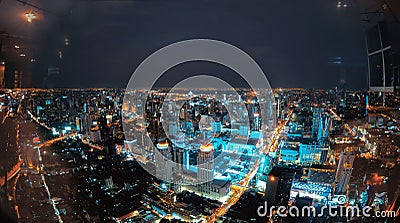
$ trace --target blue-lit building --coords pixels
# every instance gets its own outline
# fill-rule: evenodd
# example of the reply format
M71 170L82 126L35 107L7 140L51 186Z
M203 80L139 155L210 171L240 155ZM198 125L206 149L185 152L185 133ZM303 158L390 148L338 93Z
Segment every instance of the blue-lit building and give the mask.
M184 122L186 121L182 122L181 127L182 131L187 135L190 137L193 137L195 132L194 131L194 126L192 122L190 121Z
M327 140L328 139L331 128L332 122L331 124L331 119L330 115L321 108L314 108L313 112L312 129L312 137L317 139L320 144L324 144Z
M332 196L332 185L320 183L307 182L303 182L299 181L293 183L291 194L300 197L310 197L318 201L327 200L329 200Z
M299 148L297 148L285 147L280 150L281 161L287 163L296 163L299 157Z
M318 141L320 144L324 144L327 142L331 128L332 124L330 115L327 113L323 113L320 118L318 129L318 133L317 137Z
M212 127L211 125L212 131L213 132L217 133L215 134L220 134L222 130L222 123L218 121L214 122L212 122Z
M328 155L329 149L329 147L325 147L325 146L320 144L314 140L309 138L304 138L300 140L299 151L299 162L301 165L322 164L326 161Z

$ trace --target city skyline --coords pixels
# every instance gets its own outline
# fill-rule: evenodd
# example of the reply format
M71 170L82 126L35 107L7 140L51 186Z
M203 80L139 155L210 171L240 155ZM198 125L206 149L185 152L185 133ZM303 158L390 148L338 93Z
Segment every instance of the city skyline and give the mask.
M273 219L278 222L286 219L273 213L261 215L257 212L265 203L287 207L300 207L314 203L322 206L350 205L360 208L373 207L376 213L387 213L386 218L371 220L396 221L400 204L397 174L400 140L398 136L400 113L395 109L398 104L395 94L388 94L385 107L379 96L371 94L368 102L369 92L298 89L275 89L273 102L264 101L251 89L236 92L212 89L195 94L188 89L171 93L179 108L166 101L168 94L165 90L152 90L148 96L146 89L126 91L111 89L16 89L12 90L0 90L2 130L2 141L6 145L3 158L10 160L1 166L2 210L12 207L9 216L17 221L30 220L69 222L75 220L129 222L147 221L204 222L229 222ZM264 103L273 105L271 114L264 114L260 108L267 107ZM268 115L273 115L277 120L276 125L268 123ZM330 216L323 214L316 219L324 222L329 220ZM334 219L342 222L348 216L340 215ZM39 199L39 203L28 206L33 199ZM139 102L142 96L147 98L145 105ZM160 105L162 101L168 104L164 110ZM176 115L180 120L174 124ZM240 107L243 102L246 112Z

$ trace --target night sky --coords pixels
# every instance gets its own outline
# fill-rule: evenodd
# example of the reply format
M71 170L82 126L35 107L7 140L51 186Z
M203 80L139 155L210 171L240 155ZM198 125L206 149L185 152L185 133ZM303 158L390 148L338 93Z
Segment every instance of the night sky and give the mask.
M364 34L357 5L350 5L346 8L337 8L335 0L301 0L235 1L231 0L181 1L156 1L152 0L134 1L31 1L57 14L37 12L43 16L31 24L24 21L20 15L24 10L23 4L10 0L3 0L0 4L0 30L6 30L9 34L26 36L35 45L34 55L37 59L34 69L34 86L42 88L48 65L52 64L61 68L61 77L55 86L62 87L125 87L132 73L141 61L159 48L178 41L195 38L209 38L223 41L237 46L254 58L264 71L272 87L332 88L344 85L348 88L357 89L366 88L367 72L367 65ZM231 78L231 71L205 62L193 62L166 73L164 79L179 80L187 74L207 73ZM63 60L58 59L58 50L63 50ZM70 45L64 46L64 40L67 36Z

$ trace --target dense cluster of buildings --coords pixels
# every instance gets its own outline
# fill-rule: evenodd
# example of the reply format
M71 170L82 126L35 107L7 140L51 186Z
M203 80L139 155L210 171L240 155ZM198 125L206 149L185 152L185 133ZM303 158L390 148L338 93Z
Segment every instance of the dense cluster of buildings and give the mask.
M367 107L367 103L353 98L366 98L367 93L346 91L338 98L339 90L326 91L295 89L276 90L278 124L272 141L260 124L257 103L252 100L246 100L251 124L235 120L244 113L234 109L235 99L228 94L217 104L213 99L199 97L178 109L176 122L168 121L160 105L162 100L156 92L146 105L146 117L135 113L141 109L141 103L123 104L122 91L106 89L93 89L88 91L74 90L47 91L43 90L4 92L1 109L4 114L25 125L23 120L30 120L29 125L37 125L44 134L26 135L21 139L21 152L17 152L24 161L22 167L28 176L20 188L27 188L38 173L45 173L50 190L58 193L59 189L54 179L62 173L63 179L74 179L79 191L69 188L67 193L72 199L59 195L60 207L66 215L72 211L75 217L89 220L114 219L134 222L141 219L179 219L183 221L203 221L213 215L217 219L230 221L236 219L259 219L251 207L266 202L272 205L293 206L306 204L319 205L355 205L362 206L371 205L380 210L397 210L399 192L394 185L399 181L389 176L398 170L399 111L387 108ZM37 161L24 151L39 145L49 139L71 135L76 134L69 142L46 147L40 146L44 157L42 161ZM253 211L248 216L236 214L249 209ZM123 126L123 118L128 122L129 130ZM226 215L217 215L223 208L227 211ZM102 207L106 212L99 212L95 207ZM74 211L77 207L83 208L84 212ZM245 192L241 197L237 195L239 191ZM28 195L33 198L39 191ZM29 111L22 114L19 110ZM371 100L378 100L371 95Z

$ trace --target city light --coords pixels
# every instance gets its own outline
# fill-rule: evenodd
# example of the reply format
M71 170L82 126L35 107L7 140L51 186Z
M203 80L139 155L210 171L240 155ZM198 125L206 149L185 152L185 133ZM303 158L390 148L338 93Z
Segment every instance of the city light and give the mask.
M364 33L378 38L349 38L361 30L351 31L360 18L357 8L364 8L359 1L339 0L317 4L308 4L304 9L323 6L301 14L307 18L298 20L299 13L272 14L279 26L296 25L283 29L266 28L274 31L274 39L257 38L252 51L265 53L265 59L278 55L278 65L283 66L281 82L246 87L234 79L227 78L235 87L231 93L224 86L216 87L204 80L204 89L181 84L171 87L176 81L186 82L184 75L203 72L194 66L186 70L174 70L172 75L159 81L151 75L176 66L163 64L178 55L163 54L148 71L136 76L135 88L101 88L97 85L114 86L128 66L113 50L132 52L132 62L140 62L143 52L151 52L139 46L148 47L154 32L145 33L141 18L158 16L158 12L130 18L125 26L103 26L83 38L79 34L93 26L89 17L104 12L92 7L88 16L83 16L73 7L58 8L56 3L47 10L45 4L37 1L15 0L21 9L0 7L0 14L11 17L1 21L0 40L0 143L4 148L0 153L0 186L6 189L0 193L0 200L8 200L5 210L17 222L109 222L190 222L194 223L239 222L284 222L294 220L281 217L279 213L290 215L289 211L271 210L270 206L288 208L308 207L321 211L320 222L351 220L338 213L335 217L323 211L322 207L334 207L340 210L353 206L361 208L371 205L372 211L393 211L397 218L381 220L396 223L400 210L400 122L400 61L395 47L399 41L386 33L392 30L387 14L396 9L391 2L400 0L387 0L365 12L368 22ZM193 58L208 59L202 54L207 51L223 62L231 56L230 51L222 53L213 44L208 47L201 45L189 51L186 44L182 54L198 52ZM288 61L276 49L291 53L294 46L303 58L298 64L316 61L321 69L311 70ZM245 16L256 16L238 24L252 26L251 22L269 26L269 18L257 16L257 10ZM104 44L117 40L126 41L137 33L137 27L144 37L129 42L129 47L123 42L104 48ZM115 20L107 13L107 21L111 24L125 24L124 10L118 10ZM304 42L306 33L317 34L328 41ZM232 65L232 71L241 70L241 56ZM143 79L150 83L163 83L149 88L140 86ZM229 9L234 16L240 16L241 5L234 11L234 3ZM104 61L112 62L109 69L96 69ZM330 23L332 16L340 17L341 23ZM368 69L368 86L361 77ZM329 22L322 24L307 25L312 20ZM262 202L266 212L264 216L258 211ZM107 55L104 60L87 55ZM256 7L270 10L270 3ZM386 62L390 72L381 74ZM194 26L211 16L206 14ZM285 4L285 10L293 12L297 5L291 9ZM128 16L137 16L130 10L126 10ZM338 30L333 37L327 30ZM187 81L203 83L201 78ZM375 13L384 20L375 21ZM297 49L295 44L308 46ZM285 47L287 41L295 43ZM289 37L281 40L275 36ZM283 46L273 43L283 41ZM207 19L206 26L213 22Z
M31 23L33 19L36 19L37 17L35 13L31 12L29 12L25 13L25 14L27 21L27 22Z
M340 1L338 1L336 6L338 7L336 8L342 8L340 7L346 8L348 5L347 4Z

